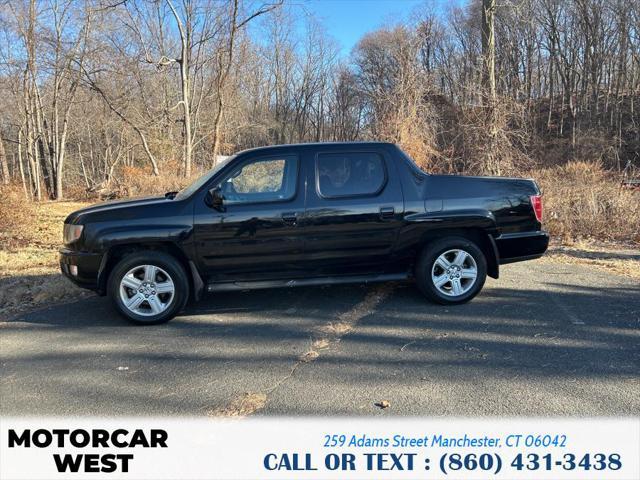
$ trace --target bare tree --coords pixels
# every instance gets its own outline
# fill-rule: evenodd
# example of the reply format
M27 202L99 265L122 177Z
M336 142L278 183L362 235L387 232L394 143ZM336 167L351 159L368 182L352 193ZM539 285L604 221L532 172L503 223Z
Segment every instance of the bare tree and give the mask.
M239 0L231 0L231 10L230 17L228 21L228 30L226 43L226 47L222 50L218 56L218 65L215 81L215 88L217 99L217 108L214 119L213 126L213 148L212 146L214 164L217 160L220 144L220 128L226 104L225 93L225 86L233 63L237 36L240 31L253 20L273 10L282 5L282 0L263 4L243 18L239 18L240 10L240 4Z
M63 177L71 111L80 81L81 67L84 61L91 24L91 9L77 10L73 1L51 1L39 12L35 0L30 0L25 9L11 8L26 52L23 80L23 107L30 175L35 196L41 198L40 174L43 173L49 195L57 199L63 199ZM47 63L42 62L46 73L40 73L37 56L40 48L46 50ZM43 74L49 81L45 92L41 86Z
M436 170L504 174L539 163L563 162L572 158L596 160L619 170L640 163L640 2L636 0L470 0L440 16L426 6L419 6L410 18L397 20L362 37L350 55L343 54L313 15L304 15L297 4L274 0L164 0L105 2L98 0L17 0L0 4L0 128L4 153L0 158L0 181L22 183L30 198L62 198L67 187L78 187L110 196L109 188L124 194L147 182L155 188L179 188L189 177L216 163L219 154L264 144L330 140L382 139L401 143L421 164Z
M2 135L0 133L0 173L1 179L3 184L7 185L10 181L9 169L8 168L8 163L5 152L4 143L2 139Z
M496 93L495 68L495 33L494 20L496 5L495 0L482 0L482 50L483 72L483 82L491 99L494 100Z

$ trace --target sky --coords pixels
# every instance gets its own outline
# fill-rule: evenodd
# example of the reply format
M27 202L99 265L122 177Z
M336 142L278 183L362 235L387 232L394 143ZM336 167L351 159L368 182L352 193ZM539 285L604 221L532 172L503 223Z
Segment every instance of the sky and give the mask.
M385 24L408 18L413 10L419 7L429 5L441 14L445 14L448 5L462 5L463 0L448 1L444 0L299 0L293 3L298 4L318 18L324 26L329 34L336 39L341 47L343 56L348 54L364 33L371 31Z

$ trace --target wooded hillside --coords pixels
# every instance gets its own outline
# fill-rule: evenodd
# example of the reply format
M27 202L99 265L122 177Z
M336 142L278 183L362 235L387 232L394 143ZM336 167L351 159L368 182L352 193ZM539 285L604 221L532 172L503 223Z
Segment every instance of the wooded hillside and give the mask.
M97 194L131 195L150 189L175 188L214 164L217 156L260 145L296 142L377 139L397 142L428 171L513 174L580 161L621 177L640 167L640 2L636 0L564 0L472 1L463 8L437 12L428 1L401 20L365 35L349 56L343 55L328 31L298 2L235 0L15 0L2 2L0 13L0 173L3 182L16 184L32 199L75 197Z

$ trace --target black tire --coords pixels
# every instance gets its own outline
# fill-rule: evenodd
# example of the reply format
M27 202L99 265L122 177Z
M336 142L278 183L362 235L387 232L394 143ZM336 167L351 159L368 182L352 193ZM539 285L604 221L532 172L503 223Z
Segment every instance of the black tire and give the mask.
M417 286L424 295L433 302L445 305L453 305L465 303L475 297L481 290L486 280L487 268L486 259L481 249L472 241L466 238L450 236L435 240L425 247L418 260L415 273ZM440 265L433 267L440 256L452 250L461 250L470 255L473 261L466 259L462 268L471 267L475 264L477 274L473 282L469 279L462 279L458 277L462 289L469 288L463 293L458 295L454 294L452 281L448 281L441 288L451 293L445 294L436 286L431 274L448 274ZM454 282L455 281L460 272L452 272ZM448 254L450 258L454 254Z
M167 322L177 315L185 306L189 297L189 285L188 278L184 269L180 262L172 256L163 252L153 251L141 251L131 253L123 258L115 265L110 274L107 286L107 293L114 307L119 314L131 322L142 325L158 324ZM165 309L154 315L151 305L147 300L142 300L138 311L146 311L142 314L136 313L128 308L123 301L121 293L121 283L125 275L133 269L140 268L133 273L134 279L140 282L144 282L145 266L149 265L160 268L154 276L153 283L147 282L143 288L156 288L155 282L163 282L173 281L173 294L163 293L156 294L155 289L150 296L159 298L161 307ZM135 289L126 286L123 294L132 298L139 293ZM168 281L165 273L169 277Z

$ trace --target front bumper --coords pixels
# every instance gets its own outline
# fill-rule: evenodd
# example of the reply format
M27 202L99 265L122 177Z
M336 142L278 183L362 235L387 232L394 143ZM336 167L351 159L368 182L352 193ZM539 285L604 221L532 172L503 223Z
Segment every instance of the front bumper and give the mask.
M533 259L541 257L546 252L549 242L549 234L544 231L539 231L535 232L528 232L505 234L501 235L495 239L499 255L500 264L504 264Z
M67 248L62 248L59 252L59 258L61 270L64 275L80 287L96 291L99 290L98 280L100 271L102 266L103 254L74 251Z

